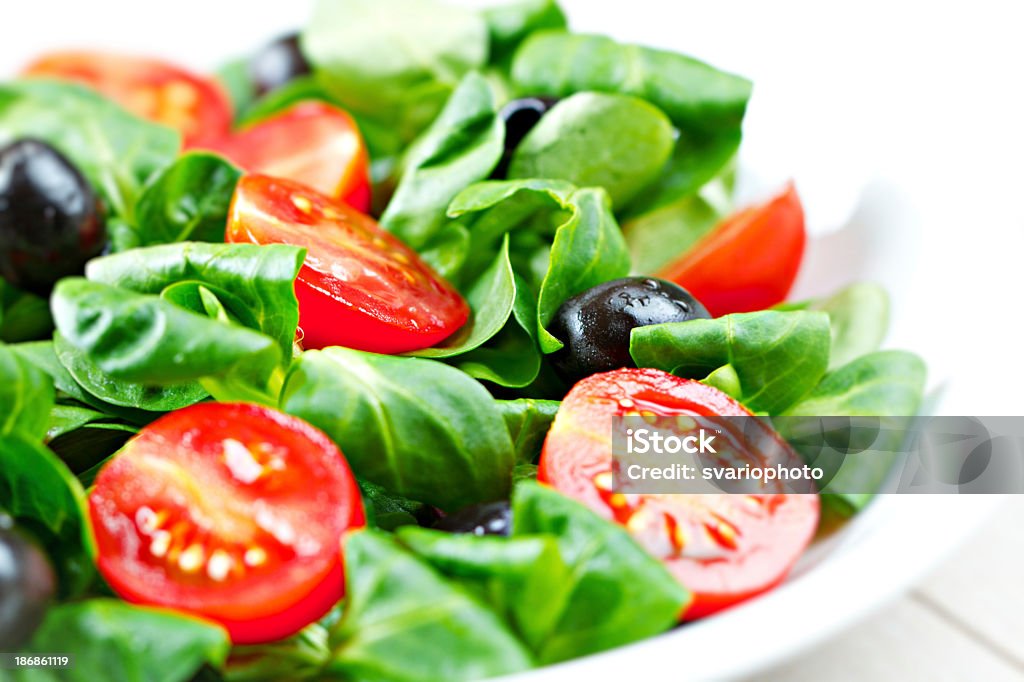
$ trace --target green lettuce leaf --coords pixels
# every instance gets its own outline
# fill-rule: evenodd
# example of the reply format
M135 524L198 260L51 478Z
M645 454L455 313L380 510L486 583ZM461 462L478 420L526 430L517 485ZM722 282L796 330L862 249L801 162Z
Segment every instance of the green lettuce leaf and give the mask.
M828 316L820 312L796 311L764 311L752 313L733 314L718 318L638 327L631 332L630 352L639 367L652 367L690 378L702 378L724 366L730 365L739 381L741 393L739 399L755 412L779 414L801 399L815 387L828 368L830 333Z
M205 662L218 667L225 662L230 646L227 633L218 626L180 613L132 605L111 599L93 599L59 606L50 611L25 653L53 654L58 653L72 656L74 664L66 669L40 669L22 671L14 678L20 682L93 682L100 679L109 682L187 682Z
M660 175L672 152L674 132L671 122L661 111L642 99L616 94L586 92L573 95L561 101L545 114L519 144L512 156L508 171L509 179L546 178L564 179L580 187L604 187L616 209L626 205L641 191Z
M178 134L170 128L137 118L91 89L77 84L31 79L0 84L0 146L18 138L31 137L43 139L67 156L105 199L110 211L134 224L134 206L146 182L175 159L181 144Z
M408 151L401 179L381 219L381 224L415 249L424 248L446 223L445 211L452 199L465 187L487 177L501 157L504 143L504 125L498 116L494 95L486 80L475 72L464 77L437 118Z
M341 348L304 352L294 363L283 390L281 409L311 422L338 443L356 474L406 498L422 500L450 512L471 503L499 499L508 495L515 456L506 426L486 389L464 373L437 361L422 359L379 355Z
M328 675L354 681L401 682L478 680L532 668L531 656L494 612L459 586L444 579L439 573L382 532L366 530L349 535L345 543L348 600L342 619L330 632L331 657L324 670Z

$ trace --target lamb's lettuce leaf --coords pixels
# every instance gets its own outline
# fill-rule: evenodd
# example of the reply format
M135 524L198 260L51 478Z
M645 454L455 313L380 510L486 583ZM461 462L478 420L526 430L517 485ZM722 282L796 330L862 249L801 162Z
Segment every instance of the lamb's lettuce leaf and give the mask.
M424 247L446 223L445 212L452 199L469 184L485 179L501 158L504 142L504 125L498 116L494 95L486 80L478 74L470 73L464 77L437 118L408 151L400 181L381 219L381 224L416 249Z
M797 448L804 457L829 473L829 484L822 489L824 502L847 516L862 508L868 503L885 480L922 405L927 368L917 355L905 351L889 350L865 354L828 373L806 397L787 411L785 417L868 417L880 426L879 434L869 449L837 452L823 440L802 438L797 443ZM801 420L788 420L784 418L779 422L783 435L792 439L791 427L805 423Z
M515 270L524 277L537 294L537 330L539 347L547 354L562 347L562 343L545 329L564 300L599 283L629 274L629 255L621 230L616 222L606 192L596 188L577 189L568 182L554 180L514 180L483 182L472 185L455 197L449 209L449 215L454 218L474 217L469 226L470 246L466 269L472 272L479 253L486 253L505 233L509 233Z
M149 179L173 161L181 146L180 137L174 130L136 117L91 89L77 84L31 79L0 84L0 146L18 138L31 137L43 139L68 157L104 198L111 212L134 224L135 203Z
M88 264L86 272L88 279L144 294L160 294L170 287L193 281L207 286L208 291L224 291L231 295L223 302L236 319L250 321L256 329L277 340L282 359L289 359L298 321L298 306L293 284L304 258L304 250L298 247L282 245L222 244L183 242L137 249L93 260Z
M302 34L301 44L304 53L314 67L317 77L335 100L356 117L371 146L371 158L393 155L418 136L438 114L464 75L485 65L488 47L488 29L480 15L472 10L432 0L321 0L315 4L312 19Z
M523 481L516 488L513 498L513 538L549 535L555 539L562 559L570 569L569 580L550 597L561 608L557 619L545 619L553 626L546 637L540 638L537 654L540 662L550 663L596 652L649 637L671 628L691 601L691 594L665 568L663 564L648 553L620 526L602 519L582 505L545 486Z
M562 9L555 0L512 0L485 7L481 10L490 36L489 58L491 63L501 68L509 66L514 52L525 39L535 32L548 29L563 30L567 28L567 19Z
M865 282L853 284L822 300L811 303L807 309L824 311L829 315L832 337L829 369L833 370L849 363L855 359L879 349L888 329L889 301L887 292L880 285Z
M23 291L0 279L0 341L8 343L26 342L47 337L52 331L53 325L46 299L32 293Z
M728 195L732 190L732 167L742 136L739 127L711 136L681 133L675 143L672 155L664 171L655 182L643 189L624 210L625 219L642 216L676 204L682 199L692 197L700 190L716 179L725 184Z
M557 539L552 535L519 536L511 538L452 533L415 527L404 527L397 532L398 540L442 573L472 592L489 605L534 652L541 650L545 641L557 625L574 582L571 569L562 558Z
M330 676L354 680L399 680L406 682L425 680L478 680L531 668L534 662L527 650L492 610L462 587L447 580L433 568L380 531L365 530L349 535L345 543L347 602L341 620L331 629L329 642L332 652L324 671Z
M671 122L658 108L641 99L618 94L583 92L564 99L547 112L519 144L512 156L508 171L508 178L561 178L581 187L603 187L617 209L626 205L643 189L660 175L672 152L674 132Z
M155 413L134 407L117 405L104 400L85 389L62 363L58 355L55 342L51 340L15 344L8 347L26 361L42 371L49 377L57 391L58 397L63 400L72 400L99 412L135 425L143 425L155 419Z
M262 333L195 314L161 298L80 278L69 278L61 281L55 289L51 303L57 328L69 351L87 367L113 379L148 386L174 387L190 381L207 379L205 388L220 399L276 402L281 351L276 341Z
M888 350L866 354L827 374L804 399L787 411L786 415L823 416L835 415L850 416L915 416L921 404L926 374L925 364L917 355L906 351Z
M541 663L555 662L621 645L663 631L674 625L690 600L690 594L619 526L600 518L590 510L552 490L534 483L522 482L513 495L514 530L511 537L460 535L404 526L396 533L399 540L439 571L489 605L528 646Z
M622 229L629 248L634 272L644 274L655 274L662 268L677 260L690 250L726 216L732 205L717 180L708 184L696 193L687 195L668 204L623 221ZM666 244L672 244L671 248L666 248Z
M486 389L463 372L434 360L379 355L341 348L330 348L319 351L307 351L294 362L281 398L281 408L317 426L341 446L355 474L404 497L421 500L451 512L471 503L499 499L508 494L515 457L507 428Z
M238 127L243 128L256 124L280 113L301 102L312 101L319 101L334 105L338 104L314 75L307 75L298 77L280 87L273 90L254 102L246 109Z
M19 431L0 436L0 509L13 517L19 525L27 529L42 541L43 546L52 559L57 570L59 593L65 597L78 595L91 580L93 572L85 543L86 519L84 490L63 462L37 440Z
M469 322L454 335L435 347L409 353L414 356L430 358L443 358L463 355L478 348L499 333L510 320L518 294L515 277L509 257L509 245L507 237L492 265L478 277L465 291L465 297L472 311L472 316Z
M674 152L665 172L627 206L616 203L616 211L624 217L633 218L661 209L691 195L725 168L735 154L741 138L741 126L751 92L751 83L744 78L725 72L685 55L636 45L618 43L608 37L550 31L534 33L517 52L512 65L512 81L515 93L565 97L578 92L593 91L632 96L646 100L668 115L679 133Z
M779 414L800 400L816 386L828 367L830 336L829 319L825 313L806 311L763 311L753 313L731 314L720 318L638 327L632 331L630 351L638 366L661 369L684 377L701 378L725 366L731 366L740 384L740 398L752 411Z
M41 370L0 341L0 436L18 431L33 440L40 440L46 435L50 419L49 413L55 402L54 382Z
M50 610L25 653L32 654L67 654L73 658L73 665L65 669L36 669L23 671L14 679L35 682L91 682L102 679L111 682L148 682L154 680L182 681L190 679L204 663L219 666L226 661L230 646L227 632L217 625L181 613L132 605L113 599L91 599L86 601L64 604Z
M541 369L541 355L537 342L537 307L534 293L523 277L515 275L516 294L511 317L502 329L484 345L453 359L452 364L476 379L485 380L502 387L521 388L529 385L536 379Z
M560 406L560 401L524 398L512 400L498 400L496 404L504 419L513 441L519 462L533 462L539 454L546 434Z
M113 245L117 251L135 247L189 241L224 242L228 212L236 184L241 175L241 171L219 156L200 152L192 152L182 156L152 180L142 191L135 208L135 227L117 232L121 243Z
M208 391L195 380L164 383L133 381L114 376L97 365L86 351L77 347L57 331L54 336L53 349L61 365L70 376L77 387L103 403L120 407L157 413L176 410L206 399L209 395Z
M666 113L679 129L706 134L737 129L742 121L751 91L751 83L744 78L718 70L698 60L673 52L640 46L618 43L604 36L575 34L555 31L537 32L525 42L515 56L512 71L513 83L520 94L563 97L587 90L635 96L647 100Z

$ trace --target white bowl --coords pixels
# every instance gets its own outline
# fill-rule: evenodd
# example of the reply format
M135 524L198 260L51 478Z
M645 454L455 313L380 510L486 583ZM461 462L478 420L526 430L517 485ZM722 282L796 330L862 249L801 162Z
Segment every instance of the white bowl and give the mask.
M810 548L782 587L731 609L664 634L625 647L533 671L501 678L502 682L549 682L557 680L723 680L749 675L768 668L853 625L907 589L969 537L1001 500L1000 496L890 495L881 496L841 532Z
M765 670L858 622L906 590L935 567L986 520L1002 498L996 495L888 495L881 495L836 533L810 547L780 588L728 610L654 638L589 657L501 679L510 682L541 682L572 679L711 680L732 679ZM881 280L893 294L894 328L907 347L915 348L914 339L926 340L919 331L930 327L925 318L930 306L917 307L909 273L931 272L937 279L942 261L930 260L920 235L927 228L928 218L916 208L915 198L897 185L877 179L868 183L844 224L812 224L812 237L795 296L823 294L853 280ZM930 382L934 388L957 387L958 377L945 371L950 357L937 352L925 357L934 365ZM750 192L771 183L747 168ZM940 401L939 412L956 415L965 403L961 395L952 412ZM822 214L839 216L841 205L822 205ZM940 350L953 347L934 340L930 347Z

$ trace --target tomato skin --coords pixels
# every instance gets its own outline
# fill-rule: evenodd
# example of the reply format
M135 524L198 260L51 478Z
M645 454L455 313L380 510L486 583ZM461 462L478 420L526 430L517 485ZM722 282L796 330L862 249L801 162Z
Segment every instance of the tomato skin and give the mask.
M267 119L253 124L210 145L211 149L222 154L247 171L302 183L329 197L340 199L361 212L368 213L371 202L368 152L356 123L345 111L325 103L316 101L305 101L296 104Z
M213 80L199 76L179 67L154 59L110 53L85 51L62 51L44 55L24 69L22 76L34 78L48 78L75 82L91 87L140 117L170 126L181 133L186 147L221 138L229 132L232 121L232 109L230 101L220 85Z
M684 620L694 620L717 612L768 591L780 584L813 537L820 514L820 500L816 494L778 494L763 498L763 503L771 512L767 517L751 514L741 517L750 535L763 536L762 541L748 551L742 560L741 569L745 566L752 568L750 575L733 574L726 577L714 562L704 562L682 559L665 562L671 573L683 584L695 591L695 600L684 615ZM779 554L793 557L770 573L762 572L758 566L776 562ZM781 527L786 533L777 532Z
M462 296L398 239L378 226L374 220L344 203L325 197L298 183L260 175L247 175L238 183L229 215L227 241L234 243L287 243L307 248L307 256L294 285L299 304L303 348L339 346L390 354L432 347L458 330L469 319L469 308Z
M814 535L819 517L819 499L815 494L717 494L695 495L641 494L617 497L597 483L603 478L610 480L612 469L612 419L642 408L658 415L678 415L740 417L752 415L742 405L715 388L652 369L622 369L591 376L577 383L564 399L543 446L537 479L586 505L603 518L623 524L695 597L683 618L689 620L705 616L767 591L781 582ZM649 511L650 519L664 519L665 529L684 528L692 541L675 545L659 525L643 526L631 522ZM740 538L737 545L715 540L711 532L720 520Z
M790 184L783 192L766 203L745 209L727 218L678 260L659 271L656 276L673 281L691 292L716 317L731 313L751 312L771 307L785 300L796 278L804 253L806 238L803 208L794 186Z
M140 431L100 472L89 498L89 512L99 571L115 591L129 602L179 609L224 625L235 644L263 643L287 637L324 615L345 593L341 543L345 532L365 525L360 492L340 451L323 433L299 419L262 406L246 404L202 403L165 415Z
M611 471L611 417L624 414L619 400L634 400L639 396L653 396L662 403L707 416L747 416L751 413L720 391L696 382L680 379L660 370L642 368L638 369L622 369L593 375L578 382L565 397L546 439L539 463L538 479L551 484L562 492L584 503L607 520L614 520L614 514L592 482L598 474Z

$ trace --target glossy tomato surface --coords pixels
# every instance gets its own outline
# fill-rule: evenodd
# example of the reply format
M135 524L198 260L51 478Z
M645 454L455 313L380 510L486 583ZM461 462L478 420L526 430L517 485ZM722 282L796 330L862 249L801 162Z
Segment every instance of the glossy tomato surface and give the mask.
M238 183L230 212L226 239L232 243L290 244L307 248L307 255L294 287L299 303L303 347L318 348L335 345L382 353L399 353L433 346L457 331L469 318L469 308L462 296L398 239L378 226L374 220L340 201L331 199L297 183L260 175L248 175Z
M794 186L790 185L785 191L766 203L743 210L726 219L681 258L657 273L659 277L673 281L688 290L716 317L731 313L748 312L766 309L785 300L797 276L804 252L806 240L803 208Z
M340 199L362 212L369 211L371 196L369 173L369 159L364 141L353 119L344 111L325 103L310 101L299 103L267 119L252 125L211 145L211 149L220 152L247 171L300 182L327 196Z
M299 419L260 405L202 403L165 415L140 431L99 473L88 501L100 572L115 591L128 601L179 609L216 621L225 627L236 644L265 642L287 637L324 615L344 594L341 542L345 531L365 525L359 489L340 451L323 433Z
M692 418L750 416L743 406L716 388L651 369L622 369L589 377L577 383L565 398L545 441L537 478L585 504L604 518L622 523L647 550L662 561L695 598L684 616L687 620L704 616L763 592L781 581L810 541L818 525L819 500L815 494L686 494L620 493L613 491L612 417L625 416ZM778 440L769 430L768 438Z
M22 74L27 77L47 78L77 82L91 87L140 117L170 126L181 133L186 147L221 138L229 132L232 120L231 105L227 96L217 83L178 67L155 59L101 52L67 51L45 55L28 66Z

